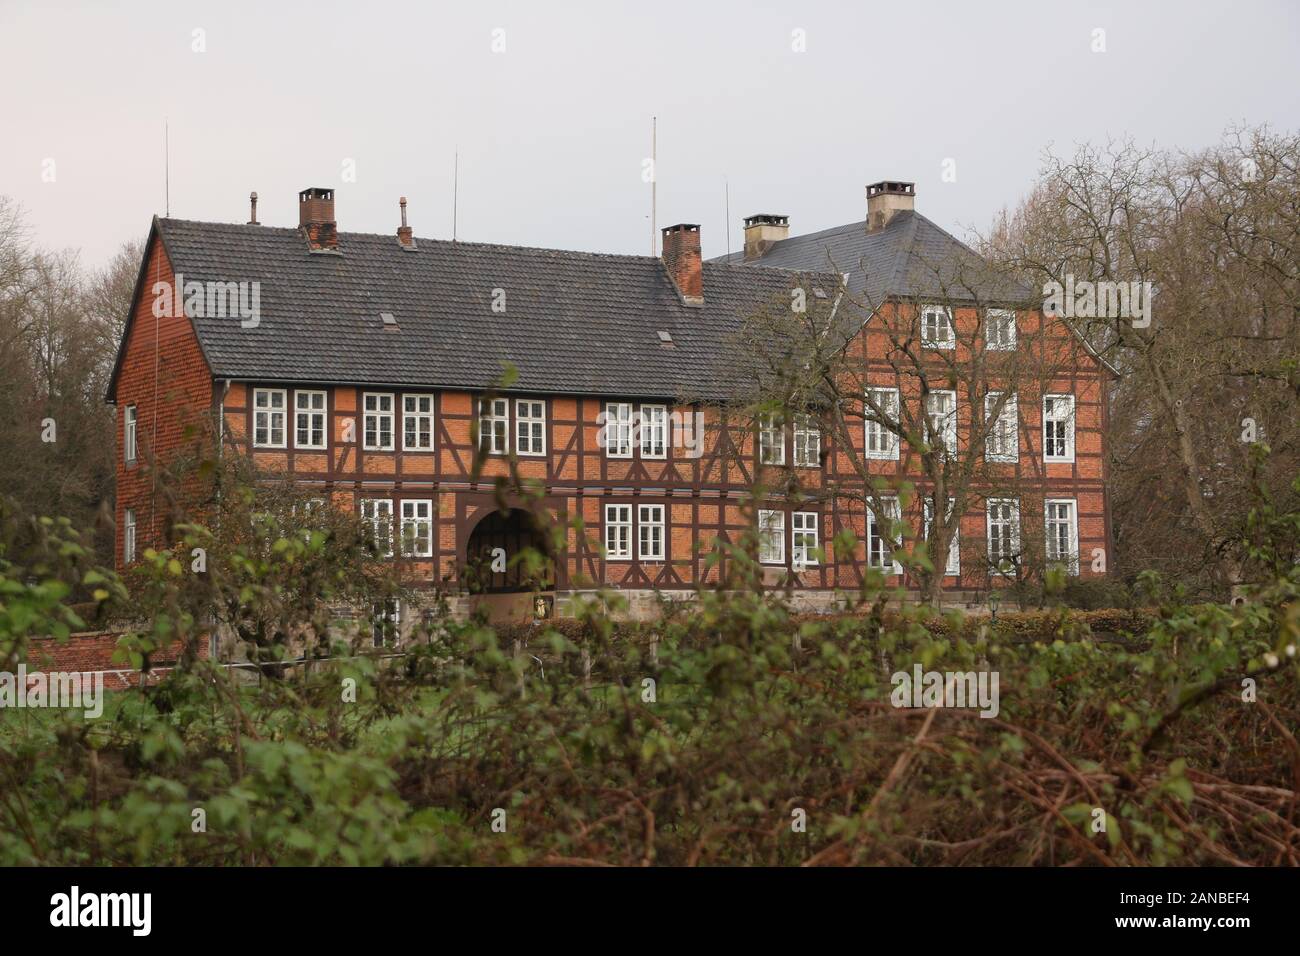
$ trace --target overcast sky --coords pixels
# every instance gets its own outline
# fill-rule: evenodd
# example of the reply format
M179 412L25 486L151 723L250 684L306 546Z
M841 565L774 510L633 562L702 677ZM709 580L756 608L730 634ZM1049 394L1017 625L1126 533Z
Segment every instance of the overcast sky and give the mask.
M453 153L458 147L460 239L645 255L650 249L650 188L642 179L654 115L658 117L658 223L700 222L706 256L726 252L725 182L730 182L731 247L741 243L740 218L755 212L788 213L795 234L864 218L864 185L880 179L914 180L919 211L962 235L1026 193L1049 143L1068 153L1076 142L1130 134L1142 143L1195 149L1211 144L1233 122L1300 128L1300 3L1280 2L869 2L482 2L32 2L0 1L0 191L24 205L34 240L48 248L76 247L95 266L164 211L164 118L170 123L170 207L175 218L244 222L249 191L258 190L263 224L297 225L296 192L307 186L336 186L340 230L391 233L398 224L398 196L407 195L416 236L451 237ZM956 182L941 178L948 159L955 161ZM1092 50L1102 29L1105 52Z

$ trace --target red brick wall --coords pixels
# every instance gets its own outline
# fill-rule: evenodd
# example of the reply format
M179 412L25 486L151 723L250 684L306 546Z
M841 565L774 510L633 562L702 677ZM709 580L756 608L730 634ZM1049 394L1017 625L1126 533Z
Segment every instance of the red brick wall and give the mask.
M29 671L91 672L124 671L120 674L105 675L104 686L111 691L138 685L139 672L129 669L129 665L113 661L113 655L122 632L88 632L73 634L64 642L51 638L38 638L29 645L26 664ZM181 642L175 642L169 647L153 655L152 665L156 668L164 668L177 660L182 650ZM207 637L200 637L197 646L198 657L205 659L209 656L209 643ZM160 674L155 670L150 677L155 680Z
M117 487L115 564L122 568L124 541L124 510L134 508L137 528L136 556L149 546L158 544L163 530L160 509L156 506L153 477L147 464L152 454L164 461L186 442L185 428L193 423L201 425L213 406L212 377L190 320L186 317L155 317L153 311L155 282L174 283L174 274L160 240L155 236L146 252L145 279L129 325L125 349L115 389L116 417L115 438ZM133 403L137 410L138 454L135 464L124 463L124 408Z

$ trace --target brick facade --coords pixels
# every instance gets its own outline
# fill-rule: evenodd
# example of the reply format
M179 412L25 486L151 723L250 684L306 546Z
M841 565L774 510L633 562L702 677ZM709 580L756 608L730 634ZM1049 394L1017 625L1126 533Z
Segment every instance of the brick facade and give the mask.
M150 463L154 457L164 460L195 441L213 411L213 379L190 320L184 316L154 315L155 284L174 284L174 273L161 242L155 235L146 248L143 272L121 353L114 394L116 457L116 559L120 567L124 557L125 511L130 508L136 514L136 555L163 539L166 509L155 497L155 482ZM134 462L125 461L124 434L126 409L134 406L137 426L137 454Z
M189 318L154 317L153 284L172 281L172 268L156 235L147 248L144 275L125 343L114 395L118 412L118 556L121 563L123 510L136 510L138 552L162 535L161 518L144 460L151 451L165 458L188 441L187 427L219 414L226 449L254 456L257 465L350 512L365 498L390 500L396 524L404 501L431 501L432 555L400 559L415 584L459 589L471 536L480 521L497 510L494 480L511 472L508 456L491 454L475 476L471 437L478 395L464 390L361 387L333 382L214 382ZM519 401L540 401L545 414L543 455L518 457L517 473L542 485L544 506L560 521L580 517L585 530L570 528L555 567L555 590L563 592L604 584L633 591L684 590L726 578L726 562L708 560L714 539L735 542L754 524L753 487L787 487L792 476L803 489L828 492L814 504L793 507L780 495L757 507L785 511L785 540L790 541L792 510L817 512L818 538L826 559L818 566L796 569L787 542L783 564L764 568L765 582L814 592L858 588L865 574L866 519L860 506L837 497L829 490L858 480L845 449L833 447L823 431L821 467L762 466L751 429L724 422L721 412L632 395L616 398L553 394L509 394L507 444L514 449ZM1016 320L1027 341L1036 341L1049 370L1033 389L1019 386L1019 454L1016 463L992 468L983 487L1014 486L1024 534L1043 527L1043 498L1074 500L1080 575L1090 576L1095 552L1110 552L1105 482L1106 377L1109 373L1071 334L1042 335L1042 313L1018 312ZM600 443L601 415L609 401L664 406L681 421L693 423L697 411L705 422L704 450L697 458L670 440L662 458L650 457L635 445L629 458L612 457ZM632 558L618 561L601 557L606 505L660 506L663 514L663 560L639 560L634 522ZM896 375L886 358L890 345L884 325L899 317L892 302L860 334L850 353L860 357L871 385L898 387L904 403L921 403L914 378ZM983 589L996 581L984 561L987 519L979 504L960 517L961 575L944 580L947 588ZM1074 460L1057 464L1044 461L1041 394L1072 394L1075 403ZM304 447L295 439L295 396L302 391L324 391L325 448ZM283 447L254 445L256 390L283 391ZM433 415L431 448L404 448L403 403L407 396L427 396ZM366 448L366 394L388 396L394 448L379 450ZM921 495L929 486L918 455L904 443L897 461L870 461L871 473L911 482ZM136 407L141 455L135 465L123 462L123 411L128 404ZM957 394L959 445L975 411L970 395ZM833 540L841 529L852 530L860 542L853 554L836 554ZM972 311L955 310L957 330L974 321ZM903 517L920 530L920 500ZM852 441L859 456L866 441L860 430Z

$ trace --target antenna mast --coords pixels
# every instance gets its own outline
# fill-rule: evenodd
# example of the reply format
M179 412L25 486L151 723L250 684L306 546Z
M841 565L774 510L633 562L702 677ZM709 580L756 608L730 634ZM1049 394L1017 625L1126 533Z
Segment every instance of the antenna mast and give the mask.
M454 164L453 197L453 241L457 240L458 210L458 146L455 151Z
M651 180L652 190L651 236L651 257L657 257L657 223L656 219L657 209L657 116L652 118L652 149L651 166L652 176Z
M724 177L725 197L725 209L726 239L727 255L730 256L731 252L730 234L731 224L731 219L729 209L729 182Z
M165 218L170 218L169 185L169 122L165 117Z

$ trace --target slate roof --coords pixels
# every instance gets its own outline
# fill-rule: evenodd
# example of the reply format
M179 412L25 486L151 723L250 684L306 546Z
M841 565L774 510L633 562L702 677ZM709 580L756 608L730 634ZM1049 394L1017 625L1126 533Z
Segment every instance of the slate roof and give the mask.
M415 251L404 250L393 235L339 233L339 255L312 253L299 229L155 219L155 227L174 269L188 281L260 282L260 323L244 329L237 318L193 318L200 344L215 377L249 380L422 387L484 388L497 382L507 362L519 370L513 391L642 397L725 396L729 345L744 319L773 302L789 302L789 290L800 278L787 271L710 262L703 264L704 306L685 306L659 258L417 239ZM493 289L505 290L505 313L492 311ZM393 313L396 329L384 328L383 312ZM671 348L661 341L660 331L671 335ZM829 290L834 278L820 279Z
M977 301L984 305L1036 305L1032 291L995 273L981 256L923 215L912 210L897 211L885 228L869 234L864 220L810 234L795 236L775 243L759 258L745 262L743 251L716 258L709 262L792 270L849 273L848 292L860 304L874 309L890 297Z

